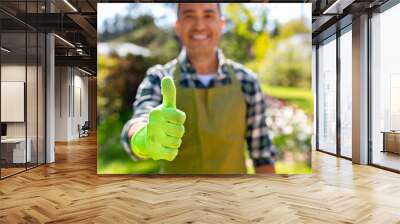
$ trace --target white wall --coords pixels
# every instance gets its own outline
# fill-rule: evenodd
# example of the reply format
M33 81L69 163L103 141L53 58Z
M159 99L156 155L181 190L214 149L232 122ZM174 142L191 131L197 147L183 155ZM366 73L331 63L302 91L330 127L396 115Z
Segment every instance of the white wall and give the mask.
M9 65L2 65L1 68L1 81L12 81L25 82L26 69L25 65L11 64L7 64ZM25 122L7 122L7 136L10 137L25 137ZM28 70L32 70L32 67L28 66ZM28 96L33 96L33 92L32 94L28 93ZM7 108L1 108L1 110L7 110Z
M2 65L1 68L1 72L2 78L1 76L2 81L21 81L25 82L25 76L26 72L25 69L26 69L25 65Z
M56 118L56 132L55 141L70 141L79 138L78 128L78 124L83 125L88 119L88 78L82 75L85 75L75 68L69 67L56 67L56 92L55 96Z
M66 67L56 67L55 70L55 141L67 141L68 139L68 109L69 105L68 104L69 97L68 96L68 87L70 83L68 73L69 69Z
M1 122L24 122L25 120L24 116L25 88L25 82L7 82L1 81L1 108L5 108L1 110ZM36 108L36 105L33 106Z
M312 84L313 100L313 104L314 108L313 109L314 113L313 118L313 127L312 142L311 144L312 150L316 150L316 110L316 103L317 94L316 89L317 91L316 82L316 52L317 50L315 45L312 45Z

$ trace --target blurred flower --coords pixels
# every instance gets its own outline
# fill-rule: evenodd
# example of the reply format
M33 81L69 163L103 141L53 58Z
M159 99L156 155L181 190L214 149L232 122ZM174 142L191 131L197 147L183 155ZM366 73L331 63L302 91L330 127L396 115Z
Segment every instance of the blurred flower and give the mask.
M290 156L285 154L307 154L311 149L312 123L310 118L305 114L303 110L298 109L288 106L283 103L278 103L273 99L266 97L268 108L266 114L266 121L273 144L277 147L280 153L285 159L290 158L294 159L299 158L303 158L306 156Z

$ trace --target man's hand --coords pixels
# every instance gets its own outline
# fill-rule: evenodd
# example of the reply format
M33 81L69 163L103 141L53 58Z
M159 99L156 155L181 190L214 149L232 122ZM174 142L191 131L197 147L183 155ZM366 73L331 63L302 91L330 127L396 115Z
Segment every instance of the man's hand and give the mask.
M131 147L135 154L143 158L151 158L155 160L164 159L170 161L174 160L178 153L178 149L183 141L181 139L184 134L184 124L186 117L185 112L176 109L176 91L174 83L171 77L164 77L161 82L161 89L163 97L162 105L155 108L149 113L149 121L144 127L135 133L131 140Z
M274 165L261 165L263 166L259 166L255 168L257 174L258 173L270 173L274 174L275 172L275 170Z

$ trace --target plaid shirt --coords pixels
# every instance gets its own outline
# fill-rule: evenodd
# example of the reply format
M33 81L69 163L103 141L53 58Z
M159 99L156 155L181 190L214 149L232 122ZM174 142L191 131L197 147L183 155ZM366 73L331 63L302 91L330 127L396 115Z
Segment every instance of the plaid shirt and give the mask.
M250 156L253 160L254 165L259 166L274 163L276 151L272 145L268 133L266 123L266 100L254 73L250 71L242 65L225 58L223 54L219 49L217 53L219 65L216 77L212 79L208 86L204 86L197 77L195 69L192 66L186 56L186 51L182 50L178 58L171 61L164 65L157 65L152 67L148 70L145 78L139 86L134 105L134 113L133 118L126 123L122 132L122 141L128 153L133 156L132 151L129 146L128 133L129 128L134 124L138 122L147 122L149 112L155 107L162 103L162 98L160 86L161 80L164 76L172 76L176 67L176 63L179 63L183 78L180 83L185 87L198 88L209 88L226 85L231 83L227 66L232 66L238 80L240 81L243 93L246 101L247 131L246 141L248 146Z

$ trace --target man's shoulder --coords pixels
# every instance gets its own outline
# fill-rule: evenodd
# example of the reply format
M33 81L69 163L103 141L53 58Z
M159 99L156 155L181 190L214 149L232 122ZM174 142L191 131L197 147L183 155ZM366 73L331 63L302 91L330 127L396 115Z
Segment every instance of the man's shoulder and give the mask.
M159 78L161 79L165 76L172 76L173 73L177 63L177 59L173 59L165 64L164 65L158 64L151 67L147 70L146 75L150 76L154 76Z
M246 80L250 82L258 82L257 78L257 74L253 71L244 65L238 62L234 61L230 59L226 59L225 62L225 64L232 67L235 73L238 77L238 78L242 80Z

